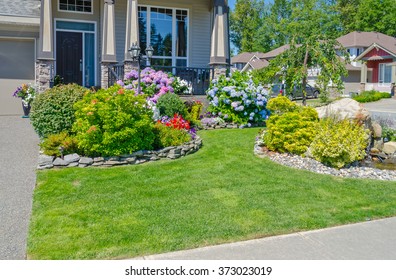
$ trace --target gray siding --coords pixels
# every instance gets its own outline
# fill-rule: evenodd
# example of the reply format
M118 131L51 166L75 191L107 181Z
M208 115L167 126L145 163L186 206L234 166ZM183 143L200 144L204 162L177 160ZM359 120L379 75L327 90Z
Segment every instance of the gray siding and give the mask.
M140 0L138 4L145 5L175 8L181 8L188 9L190 18L189 27L189 67L208 67L210 56L211 26L211 0L197 1L191 0L187 1L183 0L170 0L166 2L158 0ZM116 1L116 37L117 59L121 64L124 60L125 46L126 14L127 6L126 1Z

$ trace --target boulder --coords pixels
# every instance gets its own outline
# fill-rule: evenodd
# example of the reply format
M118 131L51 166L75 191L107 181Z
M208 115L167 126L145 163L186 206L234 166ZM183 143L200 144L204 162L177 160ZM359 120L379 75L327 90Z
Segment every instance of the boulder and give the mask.
M381 138L382 136L382 127L378 123L373 121L372 123L372 127L373 137L376 138Z
M380 140L374 140L373 148L375 148L381 151L383 148L384 143L382 139L378 139Z
M391 142L384 143L382 151L387 154L394 154L396 151L396 142L391 141Z
M350 98L343 98L332 103L326 106L319 107L315 108L318 113L320 119L331 116L336 116L342 119L357 119L361 120L366 123L370 120L370 113L358 102Z

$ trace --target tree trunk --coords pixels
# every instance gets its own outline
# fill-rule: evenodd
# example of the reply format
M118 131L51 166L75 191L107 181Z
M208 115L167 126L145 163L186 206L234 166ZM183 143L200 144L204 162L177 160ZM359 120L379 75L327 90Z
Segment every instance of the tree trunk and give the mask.
M306 106L306 94L307 76L307 67L309 51L308 50L308 45L305 53L304 62L303 66L304 74L302 82L302 98L303 96L302 102L303 106Z

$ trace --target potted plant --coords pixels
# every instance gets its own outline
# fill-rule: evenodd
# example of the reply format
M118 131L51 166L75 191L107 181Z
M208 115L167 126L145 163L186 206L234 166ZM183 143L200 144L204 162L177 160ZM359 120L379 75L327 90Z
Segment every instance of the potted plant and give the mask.
M36 94L36 91L34 87L29 84L23 84L17 88L13 94L14 97L17 97L22 99L22 105L23 111L24 113L23 118L28 118L29 116L30 111L31 107L31 103L34 99Z

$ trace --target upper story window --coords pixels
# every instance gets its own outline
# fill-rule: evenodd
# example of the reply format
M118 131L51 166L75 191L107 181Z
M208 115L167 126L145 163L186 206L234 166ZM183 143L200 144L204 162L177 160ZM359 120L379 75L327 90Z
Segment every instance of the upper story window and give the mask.
M92 8L92 0L59 0L59 10L62 11L74 12L87 13L92 13L93 9Z

